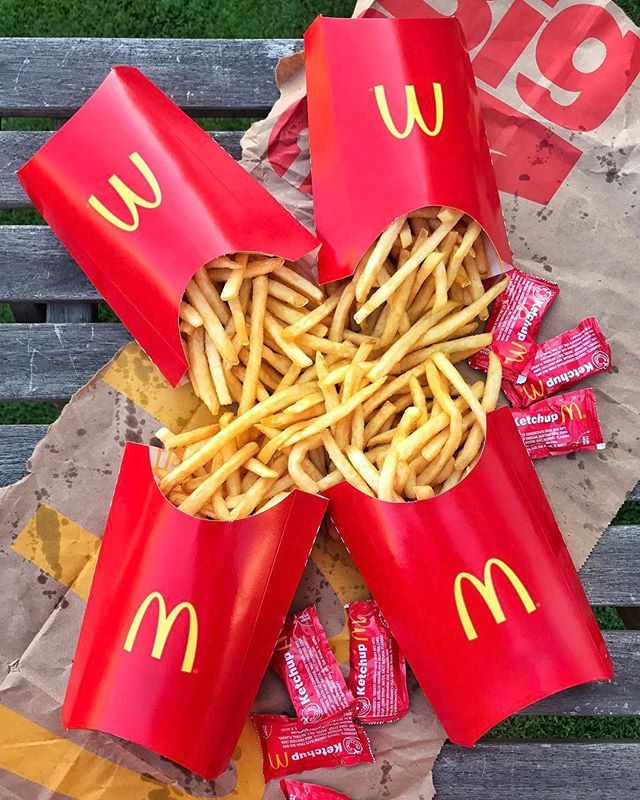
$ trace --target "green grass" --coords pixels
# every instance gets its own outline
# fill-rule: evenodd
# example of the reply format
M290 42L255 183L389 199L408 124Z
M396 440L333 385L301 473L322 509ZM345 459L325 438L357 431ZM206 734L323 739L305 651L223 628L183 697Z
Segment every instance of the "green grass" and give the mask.
M103 0L98 3L87 0L43 0L26 3L22 0L0 0L0 36L61 36L171 38L298 38L318 13L330 16L350 16L355 0L323 0L317 3L306 0L273 0L261 3L253 0ZM499 725L488 735L492 738L640 738L640 719L615 718L515 717ZM59 409L52 403L0 403L0 423L51 423L57 416ZM0 211L0 224L38 224L43 222L36 212L27 210ZM4 130L48 130L51 124L49 119L11 119L1 120ZM252 119L207 119L197 120L208 129L247 128ZM622 621L614 608L595 609L600 627L607 629L623 628ZM639 504L625 503L614 521L620 524L640 524ZM618 3L636 23L640 20L640 0L622 0ZM113 313L103 304L99 315L100 321L115 321ZM0 305L0 322L10 322L12 318L8 307Z

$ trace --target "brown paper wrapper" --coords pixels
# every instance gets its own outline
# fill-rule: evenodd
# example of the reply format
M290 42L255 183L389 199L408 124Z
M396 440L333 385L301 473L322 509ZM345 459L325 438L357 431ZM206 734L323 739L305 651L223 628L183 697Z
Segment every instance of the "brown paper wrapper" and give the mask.
M214 783L205 783L175 765L136 746L99 733L61 730L60 709L120 458L126 440L149 442L159 424L180 431L209 421L209 414L186 385L172 390L136 345L129 345L72 399L30 459L30 474L18 484L0 491L0 660L5 677L0 686L0 796L25 800L58 800L64 798L104 800L177 800L200 797L276 800L280 794L275 782L265 789L257 740L251 726L246 725L228 771ZM536 464L576 566L581 566L637 478L637 465L631 454L637 439L640 385L634 293L635 230L640 133L637 122L640 88L637 81L604 121L592 130L570 132L550 123L548 129L576 145L584 152L546 206L505 191L501 198L517 265L560 283L562 295L543 324L541 339L570 328L587 315L596 315L612 344L615 371L593 380L609 445L606 451L545 460ZM392 725L369 728L377 764L313 772L309 779L335 788L358 800L383 796L395 800L434 796L430 771L445 735L412 678L410 715ZM244 165L305 224L312 225L303 59L299 54L280 63L277 76L284 93L267 119L254 125L244 138ZM368 595L343 547L321 534L303 577L294 609L315 603L345 672L348 659L348 641L342 604ZM505 80L491 94L525 116L530 112L516 90L515 75L539 76L534 45L524 49ZM254 707L256 711L293 713L281 682L269 672ZM377 14L419 15L430 8L421 0L386 0L373 6ZM609 14L624 33L634 28L616 5L591 6ZM514 3L497 0L487 6L495 27ZM468 11L474 4L459 4L463 28L482 17ZM600 51L596 46L579 55L596 64ZM544 10L549 20L566 11L563 6ZM557 58L568 64L573 53L559 48ZM365 12L373 5L366 0L357 3L356 14ZM466 36L474 57L480 47Z

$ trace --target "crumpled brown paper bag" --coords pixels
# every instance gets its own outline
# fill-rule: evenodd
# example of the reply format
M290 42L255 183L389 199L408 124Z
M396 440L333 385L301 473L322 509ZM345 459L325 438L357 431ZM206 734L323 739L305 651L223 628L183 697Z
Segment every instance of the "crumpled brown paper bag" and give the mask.
M206 422L209 415L187 386L172 390L134 343L130 344L72 399L32 456L29 475L18 484L0 491L0 657L5 676L0 685L0 797L21 799L168 800L203 797L275 800L280 794L274 782L265 792L256 737L250 725L244 729L231 767L216 783L205 783L162 758L104 734L61 730L60 708L124 441L149 441L159 424L180 431ZM552 157L554 147L537 144L526 170L516 173L522 192L501 194L517 264L558 281L563 292L542 326L545 339L594 313L612 342L616 372L595 379L608 450L539 462L537 466L577 566L581 565L638 476L631 450L636 445L640 367L635 336L634 227L640 143L637 82L596 129L572 132L542 120L551 132L584 151L556 193L544 205L529 198L532 180ZM444 735L420 691L411 683L411 713L396 725L368 727L378 763L310 773L309 780L332 786L360 800L382 797L398 800L433 797L430 771ZM304 222L312 223L304 84L300 56L282 62L278 73L284 94L267 120L253 126L244 140L244 164ZM315 546L294 607L315 601L339 659L345 664L347 639L342 604L367 593L343 548L323 534ZM505 168L503 152L512 168L518 129L542 118L517 95L516 74L539 77L534 51L539 31L492 94L510 107L490 129L499 180L503 188L515 174ZM457 9L471 45L488 20L492 32L501 20L500 51L513 52L523 25L504 28L507 10L521 5L501 0L484 5L459 1ZM635 29L616 6L591 6L596 16L580 28L585 37L607 35L612 53L616 46L615 31L597 14L606 13L627 33ZM269 672L255 706L259 711L292 711L281 683ZM422 0L384 0L373 5L373 13L409 16L435 12ZM592 42L580 56L583 68L595 65L602 54ZM568 66L573 54L564 40L555 55L557 66ZM543 12L551 21L571 6L565 2ZM355 10L361 14L372 5L365 0ZM500 66L494 51L484 61ZM475 57L491 37L471 49ZM606 85L597 93L606 96L611 87Z

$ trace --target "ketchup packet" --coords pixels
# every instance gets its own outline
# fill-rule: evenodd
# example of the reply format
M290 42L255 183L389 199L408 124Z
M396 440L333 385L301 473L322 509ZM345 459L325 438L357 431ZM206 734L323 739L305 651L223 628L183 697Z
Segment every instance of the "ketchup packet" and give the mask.
M263 770L265 782L291 774L319 768L330 768L375 762L369 741L363 729L355 723L350 713L346 713L322 725L310 727L284 715L266 714L253 714L252 720L258 734L263 757Z
M595 393L592 387L548 398L532 405L525 410L512 409L513 418L523 441L531 458L540 458L586 450L603 449L605 445L598 417Z
M584 320L578 325L537 346L531 363L515 385L505 381L503 388L506 396L513 405L523 408L560 390L565 390L586 378L609 370L611 366L611 350L595 318L591 317Z
M344 794L328 788L314 784L288 779L282 779L280 782L280 788L286 800L351 800L351 798Z
M316 607L312 605L288 618L276 646L271 665L285 684L300 722L304 725L311 725L325 722L353 708L355 701L345 682L317 613Z
M348 685L356 700L355 716L360 722L371 724L393 722L405 715L409 707L405 660L383 617L374 600L352 602L346 607L350 632L350 670Z
M510 280L506 290L494 301L485 329L493 333L493 341L490 348L484 348L469 358L469 365L476 369L487 370L489 349L493 351L500 359L503 365L503 378L514 383L534 357L536 338L543 317L559 293L559 288L556 284L514 268L509 272Z

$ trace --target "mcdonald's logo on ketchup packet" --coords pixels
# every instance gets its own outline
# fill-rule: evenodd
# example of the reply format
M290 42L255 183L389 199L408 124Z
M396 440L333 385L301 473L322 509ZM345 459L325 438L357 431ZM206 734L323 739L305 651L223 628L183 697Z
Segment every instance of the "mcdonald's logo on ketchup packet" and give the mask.
M524 409L515 408L510 411L531 459L605 448L605 443L599 422L596 398L593 387L547 398Z
M369 245L396 218L423 206L442 205L456 208L472 216L486 232L492 245L487 249L494 275L512 262L472 70L456 19L336 19L319 17L305 33L305 56L315 221L317 234L323 245L319 254L319 276L322 283L351 275Z
M407 713L409 706L405 660L374 600L354 601L346 606L350 635L350 671L348 683L356 700L356 717L361 723L372 724L396 721Z
M485 448L469 475L448 491L421 502L392 503L369 497L344 482L327 491L330 515L412 669L452 742L469 746L499 721L547 695L584 682L613 677L611 659L543 490L511 415L511 409L504 407L488 414Z
M296 490L272 508L257 515L229 523L192 517L176 509L159 491L152 472L149 448L128 442L125 449L62 711L64 727L91 729L113 734L157 752L207 779L213 779L226 769L264 674L326 508L326 500Z
M175 386L188 368L178 328L180 304L186 285L196 270L217 256L235 252L257 252L276 255L295 261L319 245L316 240L254 179L135 67L115 67L77 113L17 172L21 184L37 208L95 286L170 383Z
M299 721L283 715L269 714L253 714L251 718L256 729L262 750L264 778L266 782L289 774L322 768L333 768L341 766L351 766L362 763L373 763L374 759L368 738L363 729L354 722L351 712L346 713L318 726L303 725Z
M314 605L288 617L276 646L271 663L273 668L285 684L300 723L308 725L322 723L353 708L355 701L345 682Z

